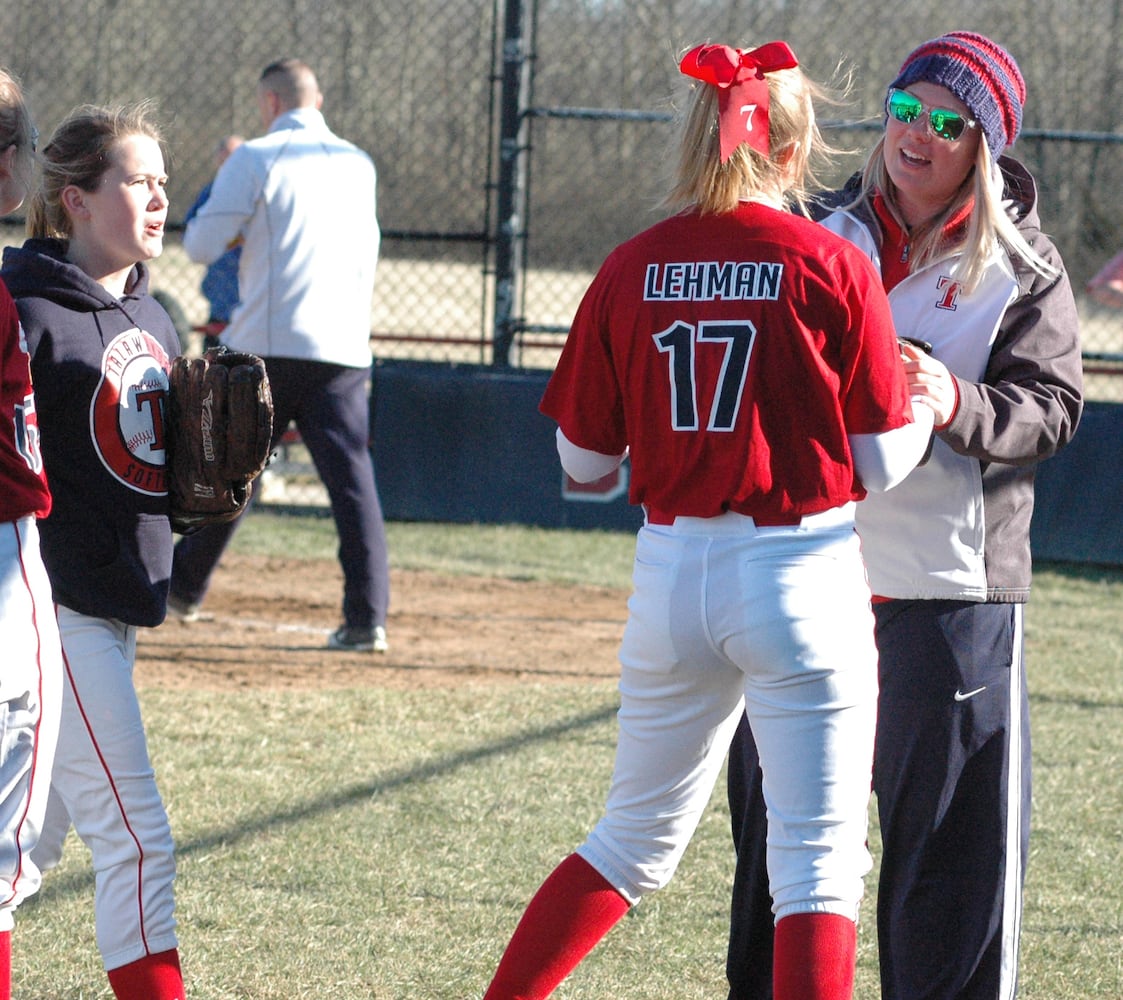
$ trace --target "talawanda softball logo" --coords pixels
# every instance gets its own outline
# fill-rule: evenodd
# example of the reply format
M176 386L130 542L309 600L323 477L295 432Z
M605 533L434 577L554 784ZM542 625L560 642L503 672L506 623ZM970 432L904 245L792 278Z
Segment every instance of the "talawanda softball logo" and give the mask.
M165 350L150 334L136 328L114 337L103 353L101 378L90 408L90 426L95 449L107 470L124 485L140 493L161 497L167 493L165 404L169 383L170 360Z

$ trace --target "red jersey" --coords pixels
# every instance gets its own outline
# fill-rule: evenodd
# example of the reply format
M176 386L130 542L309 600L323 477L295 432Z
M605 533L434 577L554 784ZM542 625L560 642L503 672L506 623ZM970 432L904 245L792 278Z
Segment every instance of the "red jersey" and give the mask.
M31 514L44 517L50 512L51 502L39 446L39 432L33 396L28 354L16 307L5 285L0 281L0 482L0 521L9 522Z
M610 456L631 448L630 500L665 514L711 517L730 510L752 516L763 524L782 524L865 497L854 466L846 434L882 433L911 422L911 408L888 301L873 263L850 243L809 220L756 203L743 203L735 212L716 216L685 213L661 222L618 247L605 261L584 297L540 407L575 445Z

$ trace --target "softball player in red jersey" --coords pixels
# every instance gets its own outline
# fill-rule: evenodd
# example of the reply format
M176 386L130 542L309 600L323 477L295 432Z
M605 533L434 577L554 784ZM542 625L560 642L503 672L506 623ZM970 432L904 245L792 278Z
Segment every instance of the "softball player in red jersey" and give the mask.
M11 933L18 904L38 889L41 875L29 856L43 823L61 704L62 657L50 586L40 553L37 519L49 514L51 503L41 456L27 347L15 305L6 287L0 282L0 634L3 638L3 665L0 669L0 783L0 1000L10 1000ZM24 200L33 173L36 132L26 110L19 84L0 68L0 216L15 211Z
M53 509L41 526L43 559L51 582L64 654L62 721L53 767L47 818L34 858L45 868L58 859L70 822L90 850L96 877L94 904L98 946L114 995L122 1000L184 1000L174 919L174 843L149 758L133 676L138 628L159 625L165 617L173 538L167 510L163 415L170 359L180 352L178 339L168 314L148 293L147 261L161 254L168 205L163 154L158 134L144 105L116 109L82 107L61 123L41 153L43 182L27 209L30 240L4 251L3 278L17 303L31 358L43 456L52 491Z
M746 705L764 762L770 822L769 859L772 890L779 915L776 976L782 1000L834 1000L851 997L858 907L870 861L865 844L877 687L870 597L854 527L854 508L869 488L888 489L922 457L933 421L923 406L913 415L887 302L870 261L844 241L784 209L786 198L798 198L812 153L822 150L812 107L817 88L804 76L786 43L774 42L749 52L710 44L688 52L679 67L696 81L684 127L677 181L667 205L681 211L614 250L587 291L540 408L557 421L561 464L576 479L592 480L631 456L631 499L647 512L637 539L632 598L622 643L618 747L605 813L585 842L552 873L528 906L486 994L487 1000L546 997L633 903L671 879L710 795L742 708Z

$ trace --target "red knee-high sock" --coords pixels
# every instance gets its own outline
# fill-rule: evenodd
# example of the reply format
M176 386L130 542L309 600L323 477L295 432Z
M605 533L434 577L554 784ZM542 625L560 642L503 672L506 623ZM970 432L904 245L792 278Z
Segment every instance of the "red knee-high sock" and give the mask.
M161 953L148 955L136 961L109 971L108 976L114 995L119 1000L186 1000L178 953L175 948Z
M11 931L0 932L0 1000L11 1000Z
M527 907L502 958L484 1000L540 1000L548 996L628 910L629 904L605 879L582 858L575 854L566 858L544 882Z
M856 924L844 916L828 913L800 913L783 918L776 925L774 943L773 1000L852 1000L856 949Z

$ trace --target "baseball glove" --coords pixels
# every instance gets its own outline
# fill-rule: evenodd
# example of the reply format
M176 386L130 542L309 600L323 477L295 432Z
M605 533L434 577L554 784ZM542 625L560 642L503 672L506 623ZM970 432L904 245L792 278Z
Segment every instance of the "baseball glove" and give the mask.
M219 347L206 350L201 358L176 357L169 376L167 450L168 488L172 529L186 535L206 525L231 521L245 509L252 493L252 485L267 463L273 423L273 404L265 365L260 357Z

